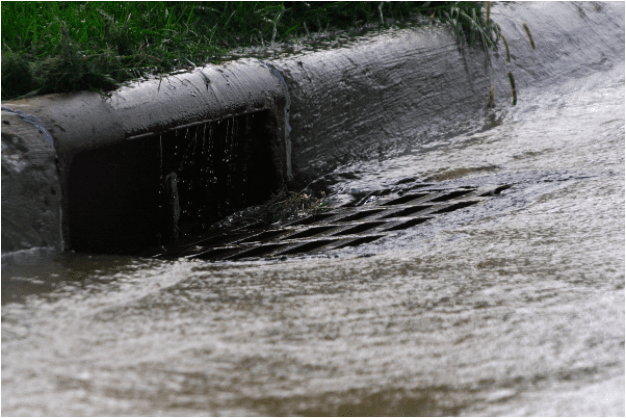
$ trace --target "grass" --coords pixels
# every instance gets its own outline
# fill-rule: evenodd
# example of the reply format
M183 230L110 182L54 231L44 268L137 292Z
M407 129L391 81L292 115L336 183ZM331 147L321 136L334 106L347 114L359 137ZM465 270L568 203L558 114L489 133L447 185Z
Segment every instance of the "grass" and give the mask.
M495 49L499 36L498 28L483 12L484 2L365 2L361 1L305 2L250 1L212 2L183 1L137 2L53 2L2 2L2 100L52 93L89 89L102 92L111 90L131 80L204 64L221 62L231 49L251 46L266 46L275 43L290 43L322 31L351 30L361 33L377 27L437 20L451 26L461 42Z

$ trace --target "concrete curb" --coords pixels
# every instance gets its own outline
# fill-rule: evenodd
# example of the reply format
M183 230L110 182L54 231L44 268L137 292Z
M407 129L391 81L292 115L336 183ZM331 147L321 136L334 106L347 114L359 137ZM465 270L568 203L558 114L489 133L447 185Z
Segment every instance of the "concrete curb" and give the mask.
M128 144L200 124L206 124L263 111L272 121L271 157L280 183L293 177L304 182L347 162L374 158L406 146L408 141L421 141L440 127L484 116L489 86L495 82L499 107L510 103L509 71L514 73L520 98L525 89L607 68L624 55L624 4L524 3L495 5L492 9L493 19L500 24L511 50L511 63L506 63L502 43L499 55L491 58L484 52L461 49L450 32L441 28L403 30L361 41L350 47L275 60L268 63L247 59L222 65L199 68L190 73L154 80L117 90L107 100L88 92L66 95L51 95L2 105L7 108L32 115L53 138L57 160L45 134L16 113L2 110L2 141L2 252L38 246L53 246L66 249L74 248L70 223L69 183L72 176L81 176L71 170L75 157L81 153ZM537 47L532 49L521 23L531 28Z
M415 141L426 141L433 133L449 130L452 125L483 119L490 114L485 108L491 83L495 84L497 109L509 107L512 101L508 72L514 75L519 99L524 100L525 89L547 85L608 68L624 58L624 3L524 2L520 3L494 3L491 16L501 27L510 49L511 63L507 62L504 44L500 40L498 53L490 57L479 49L461 48L450 31L440 28L405 30L367 40L352 47L279 60L273 64L284 75L291 96L292 162L296 175L310 180L350 161L371 160L405 148ZM523 27L524 22L530 29L537 46L534 50Z

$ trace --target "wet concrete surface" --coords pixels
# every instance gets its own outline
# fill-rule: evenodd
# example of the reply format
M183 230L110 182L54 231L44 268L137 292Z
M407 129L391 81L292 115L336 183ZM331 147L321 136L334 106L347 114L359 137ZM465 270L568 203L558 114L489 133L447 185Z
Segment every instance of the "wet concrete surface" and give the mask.
M61 188L56 175L55 158L55 151L51 143L52 139L35 118L28 118L20 111L8 111L2 106L1 158L2 182L1 210L2 226L2 253L33 247L48 247L62 248L60 236L60 206Z
M2 255L2 415L612 415L624 415L624 233L624 68L620 63L612 69L527 91L518 106L498 108L496 121L489 114L462 128L408 139L407 146L370 161L345 164L327 176L335 198L417 181L434 181L450 187L508 184L514 185L480 206L457 211L359 247L348 247L312 257L249 262L163 261L129 257L63 254L38 249Z

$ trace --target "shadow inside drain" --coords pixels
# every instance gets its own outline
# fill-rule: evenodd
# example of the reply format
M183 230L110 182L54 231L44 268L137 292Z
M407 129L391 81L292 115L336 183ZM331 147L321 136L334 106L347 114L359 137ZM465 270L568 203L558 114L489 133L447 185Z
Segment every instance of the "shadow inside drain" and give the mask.
M390 206L403 204L429 195L431 193L415 193L417 194L412 194L406 195L402 197L385 203L380 206Z
M385 236L383 235L371 235L373 236L368 236L359 238L345 242L335 247L335 249L339 249L349 247L355 247L364 244L372 242L381 238Z
M231 260L239 260L244 258L261 257L267 255L287 246L288 245L282 244L269 244L271 245L266 245L247 250L237 254L229 258Z
M371 222L369 223L364 223L348 229L333 234L333 236L351 235L361 233L371 229L373 229L385 223L383 222Z
M441 202L453 199L454 198L467 194L473 191L474 190L461 190L459 191L455 191L436 198L431 201L434 202Z
M239 242L242 243L261 241L269 240L271 239L287 233L287 231L283 230L275 230L271 231L266 231L261 233L245 239Z
M446 213L450 212L470 206L479 203L478 201L468 201L466 202L460 202L449 206L438 210L433 213L437 214Z
M376 214L384 211L384 209L375 209L373 210L364 210L337 220L337 222L346 222L359 220Z
M281 252L280 255L289 255L309 252L314 250L332 243L336 241L335 239L321 239L323 240L318 240L306 243L290 249L286 251Z
M201 254L195 255L187 259L192 260L214 260L223 258L235 253L240 250L236 248L215 248Z
M431 205L422 205L418 206L413 206L391 214L383 217L385 219L397 217L402 217L410 215L419 212L429 209L433 206Z
M416 218L411 220L392 227L388 229L385 230L387 231L393 231L404 230L414 226L425 222L432 218L428 217L426 218Z
M168 248L159 247L149 256L167 259L176 258L195 259L211 261L227 260L234 261L250 258L260 258L312 253L333 249L357 246L375 241L387 235L396 236L393 231L400 231L419 226L438 214L443 214L472 206L483 201L484 197L496 195L512 185L500 185L489 190L480 188L480 198L473 197L478 188L469 186L455 189L421 191L408 194L388 202L366 208L344 210L335 208L328 212L315 213L291 223L275 224L268 230L237 229L227 234L190 238ZM410 204L416 199L438 196L421 204ZM460 196L464 196L473 200L446 202ZM319 224L314 224L319 221L326 221Z
M219 248L215 249L211 249L205 252L188 258L188 259L192 259L211 260L220 259L226 257L239 251L239 249L227 248Z
M313 227L298 233L284 237L280 240L291 239L297 239L310 237L329 230L336 228L336 226L319 226L317 227Z
M199 240L192 241L189 245L210 246L221 246L226 244L230 242L236 241L237 239L242 238L251 233L249 232L247 233L235 233L228 235L220 235L214 236Z

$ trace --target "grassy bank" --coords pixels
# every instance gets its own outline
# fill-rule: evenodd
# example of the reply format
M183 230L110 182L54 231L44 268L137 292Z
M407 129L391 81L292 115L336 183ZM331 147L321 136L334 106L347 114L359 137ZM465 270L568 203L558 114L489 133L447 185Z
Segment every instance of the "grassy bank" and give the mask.
M200 2L192 1L170 2L34 2L2 2L2 100L56 92L66 92L85 89L108 91L123 83L149 74L153 75L191 66L220 62L231 49L249 46L267 46L276 43L290 43L322 31L346 30L361 34L369 28L392 25L413 24L426 20L450 24L461 40L493 48L498 31L491 21L484 17L483 2L313 2Z

